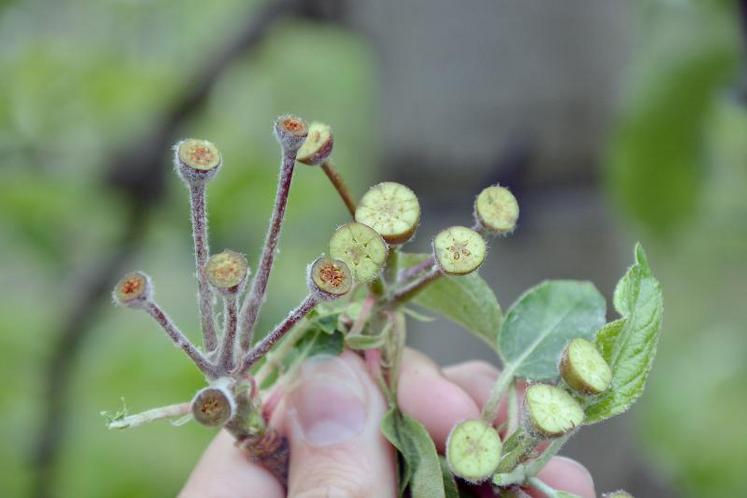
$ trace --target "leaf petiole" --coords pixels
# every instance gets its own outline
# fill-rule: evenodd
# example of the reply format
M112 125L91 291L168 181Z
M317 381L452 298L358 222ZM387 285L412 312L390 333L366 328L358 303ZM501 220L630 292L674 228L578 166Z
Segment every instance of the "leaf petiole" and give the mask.
M506 391L513 382L516 368L515 364L507 364L502 372L499 376L490 393L490 397L484 406L482 411L481 418L484 422L492 424L497 417L501 399Z

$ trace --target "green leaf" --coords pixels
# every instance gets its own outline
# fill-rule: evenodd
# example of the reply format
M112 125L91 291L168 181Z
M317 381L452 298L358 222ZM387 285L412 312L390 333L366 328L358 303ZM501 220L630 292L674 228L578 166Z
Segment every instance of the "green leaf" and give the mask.
M663 311L663 303L660 285L652 274L642 247L638 244L635 249L635 263L622 278L616 288L614 295L614 305L623 318L608 324L599 331L596 341L597 346L613 372L612 380L609 390L591 399L586 408L586 424L595 423L622 413L628 409L642 393L655 355L660 334Z
M536 440L522 429L516 431L504 441L503 452L498 468L496 470L496 475L501 474L508 474L515 470L520 463L525 459L536 446Z
M321 329L311 329L308 333L296 343L294 350L295 354L288 354L288 361L298 362L315 355L323 354L327 354L335 356L341 354L343 350L344 340L343 334L337 331L331 334Z
M425 308L437 312L454 322L460 325L494 349L496 348L496 338L502 319L501 309L492 290L476 272L468 275L456 277L443 277L428 286L414 298L412 302ZM400 253L400 263L403 268L411 267L430 256L423 254Z
M454 477L450 471L447 463L445 457L439 457L444 485L445 498L460 498L459 491Z
M326 316L320 317L313 322L324 332L328 334L333 334L337 330L337 326L338 320L339 315L330 315Z
M563 491L559 491L555 494L557 498L582 498L577 495Z
M411 498L446 498L444 478L440 460L433 442L424 426L416 420L400 412L395 408L391 408L384 416L381 423L381 431L391 444L396 447L402 457L403 463L403 470L400 477L400 493L403 494L405 489L409 485Z
M616 341L626 323L626 319L618 319L605 325L597 332L596 343L596 347L600 352L605 361L609 361L612 356Z
M544 282L527 291L511 308L507 314L498 336L498 346L507 368L513 369L515 375L534 380L554 379L559 375L557 365L562 351L570 340L577 337L593 340L595 333L605 322L606 303L603 297L591 283L586 282L561 280Z
M407 307L402 307L401 310L404 314L412 318L417 321L424 322L432 322L436 320L436 318L431 316L416 312L416 311Z

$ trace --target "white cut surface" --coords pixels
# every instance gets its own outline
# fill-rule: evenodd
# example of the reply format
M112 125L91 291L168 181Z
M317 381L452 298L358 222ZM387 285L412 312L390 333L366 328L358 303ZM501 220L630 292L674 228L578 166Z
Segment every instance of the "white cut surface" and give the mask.
M372 187L361 199L355 213L356 221L369 226L378 232L387 242L398 242L402 237L406 237L413 233L420 219L420 207L418 199L412 190L405 186L394 182L384 182Z

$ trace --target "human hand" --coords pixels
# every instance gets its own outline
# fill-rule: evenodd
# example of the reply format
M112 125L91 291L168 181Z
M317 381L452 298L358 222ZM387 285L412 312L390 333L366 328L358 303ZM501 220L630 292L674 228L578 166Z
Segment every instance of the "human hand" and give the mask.
M282 485L266 469L252 463L242 451L234 446L232 437L223 431L219 434L204 453L181 493L180 498L284 498L341 498L345 497L382 498L396 497L396 453L380 432L379 424L387 408L384 398L366 370L364 362L349 350L339 357L319 356L311 358L285 386L285 393L274 413L270 423L287 436L290 447L290 463L287 495ZM427 357L413 350L407 350L403 357L398 394L400 409L424 424L440 452L444 450L446 439L452 427L464 419L477 418L499 373L494 367L484 362L472 361L441 369ZM596 497L591 476L581 464L563 457L554 457L539 474L540 479L553 487L587 498ZM488 486L476 491L485 497L494 496ZM496 425L505 420L505 409L501 409ZM542 497L537 491L527 490L533 496Z

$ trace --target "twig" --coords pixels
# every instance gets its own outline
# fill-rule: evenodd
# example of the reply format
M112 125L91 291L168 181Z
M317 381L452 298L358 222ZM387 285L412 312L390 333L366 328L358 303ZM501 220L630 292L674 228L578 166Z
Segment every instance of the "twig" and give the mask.
M244 356L239 366L239 373L244 374L266 353L295 325L302 319L318 304L319 300L317 296L313 295L308 295L297 308L292 311L276 328L264 337L263 340Z
M401 271L399 277L399 281L406 282L415 278L424 272L430 270L435 265L435 259L432 255L418 264L409 268L405 269Z
M404 286L392 295L391 300L393 302L399 304L405 303L414 297L426 287L439 278L443 276L443 274L438 266L432 268L426 273L416 280L415 280Z
M213 314L213 295L207 277L205 269L209 252L209 244L207 232L207 222L205 188L205 182L193 182L190 186L190 204L195 260L196 272L198 283L198 294L200 315L204 349L208 352L214 351L217 346L217 338Z
M248 351L252 342L253 330L265 297L268 282L273 265L291 185L295 162L295 151L289 152L284 151L281 164L281 170L273 210L257 272L247 297L241 311L240 340L240 346L242 353Z
M356 203L342 177L334 166L330 160L326 160L320 165L341 198L353 219L355 219Z
M167 334L174 344L181 348L199 369L208 376L212 378L216 376L216 368L209 361L191 342L160 307L159 305L151 301L145 304L145 311L154 318Z
M260 387L271 373L267 371L271 368L278 369L280 373L289 373L293 370L291 366L288 370L284 370L284 366L280 360L285 357L287 353L291 350L300 339L305 336L307 329L302 326L297 326L290 330L272 351L268 352L264 357L265 361L255 374L254 378Z
M280 0L266 4L258 10L253 7L242 30L198 70L183 94L179 96L145 135L128 144L102 163L111 165L105 182L124 193L130 206L127 219L123 222L120 241L102 262L94 274L79 284L80 291L74 294L77 298L59 329L53 336L57 338L45 375L45 389L43 415L34 445L32 460L33 475L30 496L40 498L52 497L55 486L54 472L68 417L68 411L65 401L68 396L70 380L80 348L89 334L103 303L108 302L108 293L134 251L141 244L155 205L163 198L167 163L164 158L180 126L201 110L215 84L234 61L254 49L263 41L272 25L294 9L304 4L306 0Z
M108 425L108 429L124 429L136 427L153 421L187 415L190 411L190 402L185 402L152 409L136 414L127 416L111 421Z
M219 367L222 372L228 372L233 369L235 358L235 347L237 328L238 312L237 305L238 297L236 293L231 293L224 296L224 304L225 326L223 341L221 348L219 362Z

